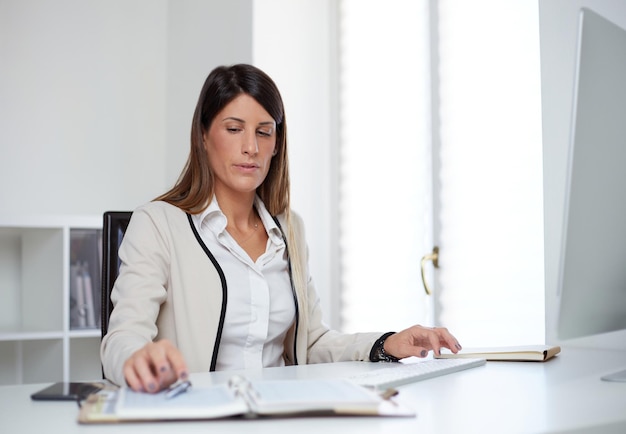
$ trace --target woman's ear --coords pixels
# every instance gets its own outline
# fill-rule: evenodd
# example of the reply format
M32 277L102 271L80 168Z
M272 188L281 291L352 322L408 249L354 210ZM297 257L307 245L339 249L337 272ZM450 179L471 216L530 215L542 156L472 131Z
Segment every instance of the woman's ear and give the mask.
M208 139L207 135L208 136L207 132L204 132L202 135L202 144L205 151L208 151L207 147Z

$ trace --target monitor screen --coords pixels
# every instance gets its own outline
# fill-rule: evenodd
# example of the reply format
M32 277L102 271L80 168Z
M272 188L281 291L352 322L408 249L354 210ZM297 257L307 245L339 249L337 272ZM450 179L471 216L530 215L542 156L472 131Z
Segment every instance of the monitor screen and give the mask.
M626 329L626 31L590 10L583 8L580 13L574 98L568 174L559 277L559 301L560 307L557 332L560 339L570 339Z

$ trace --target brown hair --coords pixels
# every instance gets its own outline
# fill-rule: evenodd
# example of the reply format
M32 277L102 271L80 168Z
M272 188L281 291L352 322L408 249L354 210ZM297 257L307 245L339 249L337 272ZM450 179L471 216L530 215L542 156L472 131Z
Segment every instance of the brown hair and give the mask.
M287 143L287 129L283 101L277 86L267 74L252 65L239 64L231 66L221 66L214 69L208 76L202 88L193 116L191 132L191 146L189 156L182 172L174 186L169 191L154 199L167 202L193 214L201 212L209 205L214 193L214 175L210 167L207 152L203 144L204 133L208 131L214 118L228 103L241 94L247 94L254 98L270 115L276 123L276 154L272 159L268 173L264 181L257 189L257 193L263 201L270 214L274 216L289 211L289 190L290 186L288 166Z

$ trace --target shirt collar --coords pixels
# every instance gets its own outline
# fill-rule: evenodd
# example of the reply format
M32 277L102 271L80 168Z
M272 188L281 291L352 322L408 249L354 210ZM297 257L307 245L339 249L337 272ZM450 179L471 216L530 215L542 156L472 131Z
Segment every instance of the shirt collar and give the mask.
M283 235L281 229L277 225L275 221L269 212L266 208L261 198L257 195L255 199L255 206L265 228L272 243L278 246L282 246L284 243Z
M214 195L209 205L202 213L191 215L198 232L204 224L217 235L226 230L227 220L220 207ZM272 243L278 246L282 246L284 241L282 232L265 206L258 194L255 198L254 205L258 213Z
M192 218L194 221L196 229L200 230L201 227L206 224L214 233L218 234L223 232L226 228L227 220L224 214L223 214L215 197L214 196L205 210L198 214L193 215Z

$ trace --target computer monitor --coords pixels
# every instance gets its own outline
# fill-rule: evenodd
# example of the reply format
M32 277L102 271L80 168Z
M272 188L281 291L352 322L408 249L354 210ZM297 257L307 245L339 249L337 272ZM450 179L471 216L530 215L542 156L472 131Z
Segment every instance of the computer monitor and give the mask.
M584 7L580 13L568 174L559 277L559 314L557 332L560 339L570 339L626 329L626 30ZM626 365L617 377L626 381Z

